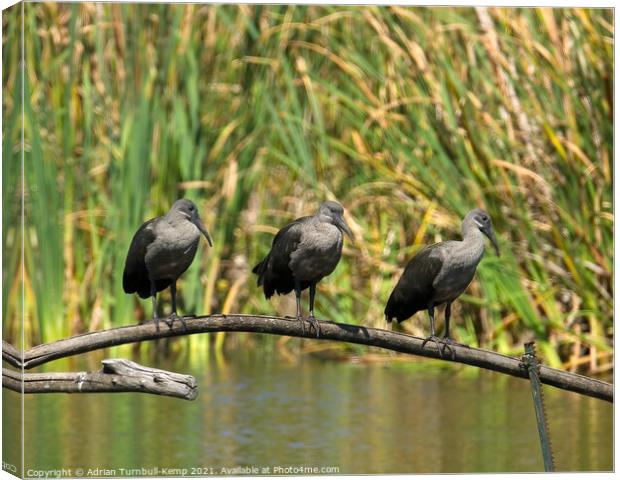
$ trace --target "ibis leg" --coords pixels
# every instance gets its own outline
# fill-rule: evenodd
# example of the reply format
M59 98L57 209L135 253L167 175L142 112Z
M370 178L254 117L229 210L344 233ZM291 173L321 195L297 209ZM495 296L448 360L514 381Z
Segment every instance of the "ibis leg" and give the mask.
M311 324L316 332L316 337L319 338L320 334L320 328L319 323L314 316L314 302L316 290L316 283L312 283L309 288L309 315L308 319Z
M428 307L428 312L430 323L431 333L431 337L436 337L435 331L434 314L434 308L435 307L432 306Z
M152 306L153 314L152 312L153 317L152 317L154 322L156 326L156 330L159 330L159 318L157 314L157 310L156 289L155 283L152 279L150 282L151 287L150 292L152 300Z
M445 329L444 336L441 342L443 345L443 350L448 350L451 354L452 358L456 357L454 351L449 345L457 343L450 338L449 331L450 324L451 306L451 302L447 302L445 309Z
M172 305L172 315L176 317L177 312L176 301L176 281L172 281L170 289L171 287Z
M295 288L294 286L296 298L297 315L297 319L301 322L302 328L302 334L305 334L305 325L304 320L301 314L301 287L298 281L296 279L295 282Z
M450 336L449 331L451 311L451 302L447 302L445 310L445 332L442 341L444 344L444 348L449 349L452 353L453 358L454 356L454 351L448 345L457 345L463 347L469 348L469 346L459 343L453 340Z
M425 345L428 341L433 341L437 346L439 350L439 340L435 333L434 307L432 305L428 307L428 313L430 324L431 335L423 340L422 349Z
M445 328L444 339L449 339L450 337L449 332L451 308L451 302L447 302L446 304L445 311Z
M427 342L432 341L437 347L439 355L443 358L443 350L440 345L440 343L444 343L436 336L435 329L434 308L433 304L428 307L428 313L430 322L431 334L429 337L425 338L422 344L423 349ZM443 344L443 345L445 349L445 344Z
M171 328L175 319L180 319L185 331L187 327L182 317L178 317L177 312L177 307L176 303L177 297L176 280L173 280L170 285L172 301L172 311L167 320L165 320L167 325Z

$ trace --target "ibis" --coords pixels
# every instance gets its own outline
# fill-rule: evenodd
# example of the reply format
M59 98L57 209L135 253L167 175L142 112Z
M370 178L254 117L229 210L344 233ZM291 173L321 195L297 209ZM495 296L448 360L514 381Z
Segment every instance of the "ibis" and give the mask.
M441 355L440 343L454 353L448 345L456 343L450 338L450 321L451 305L464 291L473 279L477 267L484 253L484 236L489 238L498 256L500 255L498 243L493 231L491 219L488 213L480 209L474 209L465 216L461 226L462 241L443 241L423 248L409 261L403 273L391 294L385 308L385 317L388 325L394 318L400 323L419 311L427 310L430 321L431 335L424 340L423 347L429 341L435 342ZM438 338L435 331L434 308L445 303L445 330L443 339Z
M190 266L196 254L201 233L211 247L213 241L201 220L196 205L188 199L180 199L175 202L167 214L149 220L142 225L135 234L131 242L126 259L123 275L123 288L126 294L136 293L142 298L152 297L153 318L159 330L156 294L170 286L172 299L172 312L165 321L171 327L174 320L178 318L176 308L176 281Z
M332 201L325 201L315 215L298 218L279 230L272 243L271 249L265 258L253 268L253 272L258 276L257 285L263 287L264 296L268 299L275 293L282 295L295 290L297 310L297 319L301 321L302 331L305 332L304 321L301 312L301 292L309 288L309 315L307 319L314 328L318 339L320 331L318 322L314 316L314 302L317 283L334 271L341 257L343 245L343 232L353 241L353 234L343 217L344 209L339 203Z

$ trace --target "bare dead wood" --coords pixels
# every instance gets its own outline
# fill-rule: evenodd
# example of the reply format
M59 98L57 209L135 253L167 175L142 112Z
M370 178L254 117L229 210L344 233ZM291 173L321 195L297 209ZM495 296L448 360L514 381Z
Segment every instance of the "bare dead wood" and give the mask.
M4 368L2 374L3 386L11 390L21 393L23 384L23 392L28 394L43 393L106 393L135 392L169 396L193 401L197 395L197 382L193 376L146 367L125 359L109 359L102 361L103 366L101 370L96 372L75 372L61 373L57 372L43 373L24 373Z
M11 344L3 340L2 345L2 357L4 361L17 368L21 368L22 360L22 352L16 348Z
M317 339L314 331L307 322L303 332L299 320L288 318L235 314L183 318L185 325L177 319L171 328L162 323L159 331L152 322L89 333L34 347L24 352L24 368L28 369L57 359L117 345L162 338L209 332L247 332ZM361 326L322 321L320 325L320 340L331 340L377 347L389 350L470 365L522 378L528 378L527 370L520 359L476 348L469 348L456 345L452 347L455 353L454 358L447 355L441 357L436 346L431 341L422 349L423 339L401 333ZM613 402L613 385L603 381L541 365L540 376L542 383L566 390ZM20 358L13 358L12 362L21 363Z

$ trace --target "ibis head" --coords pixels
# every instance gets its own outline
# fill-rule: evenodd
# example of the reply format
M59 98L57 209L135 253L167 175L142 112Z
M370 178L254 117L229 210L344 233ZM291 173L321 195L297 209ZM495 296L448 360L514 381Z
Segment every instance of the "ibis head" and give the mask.
M350 228L347 224L343 217L344 211L343 207L338 203L334 201L325 201L320 207L319 211L319 215L324 216L329 218L334 225L344 233L353 241L354 239L353 234Z
M174 203L169 213L173 215L179 215L185 218L195 225L204 236L210 246L212 246L212 240L206 228L201 221L196 205L190 200L186 199L180 199Z
M481 209L474 209L467 214L463 222L463 234L467 228L476 228L489 238L496 252L497 256L500 256L499 246L497 240L493 231L491 219L488 213Z

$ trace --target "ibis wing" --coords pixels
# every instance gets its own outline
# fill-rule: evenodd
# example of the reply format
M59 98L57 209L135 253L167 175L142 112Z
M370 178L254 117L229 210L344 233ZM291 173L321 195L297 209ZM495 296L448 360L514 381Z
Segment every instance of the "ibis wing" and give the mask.
M148 246L155 240L155 234L153 230L153 222L160 217L157 217L146 222L140 227L134 236L130 245L126 259L123 275L123 288L126 293L137 293L142 298L147 298L151 295L150 288L150 281L145 262L145 257ZM158 280L156 284L156 290L160 291L164 289L168 286L169 282L165 280Z
M271 249L268 255L258 264L252 270L258 277L257 284L263 287L266 298L270 298L274 292L281 294L286 294L293 290L294 286L294 279L289 266L290 256L295 250L301 240L301 225L311 217L302 217L295 220L278 231L272 243Z
M435 244L424 248L410 260L398 282L391 294L385 309L386 320L391 321L394 317L400 322L408 318L418 311L425 309L429 306L429 302L434 293L433 281L439 273L443 262L439 257L433 254Z
M273 240L272 246L270 254L274 262L274 265L279 269L289 269L288 265L290 261L290 256L297 248L301 240L301 235L302 231L301 226L309 217L301 217L281 229Z

